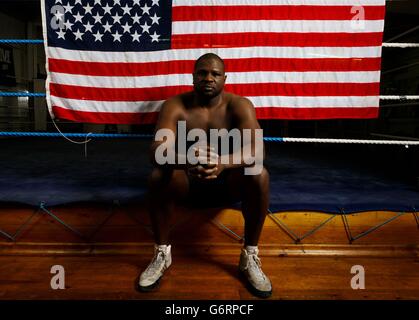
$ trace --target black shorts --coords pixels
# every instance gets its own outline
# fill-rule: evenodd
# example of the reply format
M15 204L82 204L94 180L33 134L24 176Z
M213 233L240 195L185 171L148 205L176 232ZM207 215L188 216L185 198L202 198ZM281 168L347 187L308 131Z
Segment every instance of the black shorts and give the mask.
M241 200L237 198L234 198L229 189L228 183L227 182L228 172L224 171L216 179L202 180L197 178L189 177L189 192L186 200L185 201L185 206L200 207L209 207L207 208L215 207L234 206Z

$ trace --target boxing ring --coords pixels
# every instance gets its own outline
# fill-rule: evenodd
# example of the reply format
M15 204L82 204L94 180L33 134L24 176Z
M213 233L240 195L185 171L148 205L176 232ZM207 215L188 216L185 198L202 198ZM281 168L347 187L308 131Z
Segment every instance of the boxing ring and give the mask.
M347 237L350 243L407 214L412 214L419 228L419 181L412 181L412 172L418 171L415 162L409 162L418 151L419 141L409 140L365 140L265 137L266 160L264 164L270 173L271 193L269 216L297 244L316 232L338 216L342 219ZM111 209L97 226L96 231L112 216L114 205L142 202L146 191L145 181L151 169L147 152L152 135L139 134L49 133L43 132L0 132L0 147L2 151L0 158L0 202L31 206L34 210L33 214L19 226L14 235L0 229L0 235L12 242L18 241L20 235L29 226L35 215L47 214L83 240L90 241L91 237L84 234L60 218L53 208L63 204L87 202L108 204ZM280 212L293 212L310 211L328 213L327 219L303 235L298 235L275 215ZM392 217L354 236L346 216L368 211L389 211L396 212ZM0 96L30 97L45 98L45 93L0 92ZM0 43L25 44L42 44L43 40L3 40ZM419 96L381 96L381 100L418 100ZM382 47L418 48L419 44L404 44L386 43ZM231 233L238 242L244 239L219 221L214 221L219 227ZM69 143L66 139L78 139L77 144ZM390 157L395 153L403 157ZM231 204L234 209L239 204Z

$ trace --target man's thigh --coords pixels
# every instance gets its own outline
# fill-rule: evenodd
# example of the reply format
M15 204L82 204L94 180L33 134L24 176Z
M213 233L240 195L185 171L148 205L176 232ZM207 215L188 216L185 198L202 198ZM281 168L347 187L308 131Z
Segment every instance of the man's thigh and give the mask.
M158 197L168 197L176 201L181 200L187 198L189 191L189 180L187 175L184 170L169 170L158 168L154 168L149 178L149 192L154 195Z
M240 200L240 196L241 192L238 190L231 190L231 181L236 181L240 176L240 170L225 170L217 179L203 180L191 177L189 177L189 191L186 199L189 205L201 207L217 207L232 204ZM233 184L234 186L238 186L239 182Z

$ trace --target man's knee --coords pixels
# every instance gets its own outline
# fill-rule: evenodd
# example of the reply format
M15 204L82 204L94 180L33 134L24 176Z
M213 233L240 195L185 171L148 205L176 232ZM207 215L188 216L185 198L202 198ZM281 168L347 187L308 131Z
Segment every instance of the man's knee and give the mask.
M148 178L148 192L154 195L160 195L164 194L174 196L180 195L187 191L188 186L188 182L183 171L175 170L167 170L159 168L153 168L153 169Z
M169 181L170 177L169 173L160 168L153 168L153 169L148 178L148 189L153 190L160 187Z
M270 180L269 173L264 166L260 174L252 175L245 175L245 180L248 180L253 188L257 188L261 190L262 191L268 191L269 189L269 178Z

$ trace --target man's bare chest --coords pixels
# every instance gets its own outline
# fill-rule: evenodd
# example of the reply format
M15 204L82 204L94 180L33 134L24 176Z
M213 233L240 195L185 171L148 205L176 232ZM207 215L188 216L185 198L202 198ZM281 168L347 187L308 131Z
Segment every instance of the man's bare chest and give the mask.
M211 129L225 129L229 130L232 126L232 118L231 114L226 107L222 107L211 110L204 108L195 108L191 110L187 110L185 114L186 128L188 132L192 129L198 128L208 132Z

